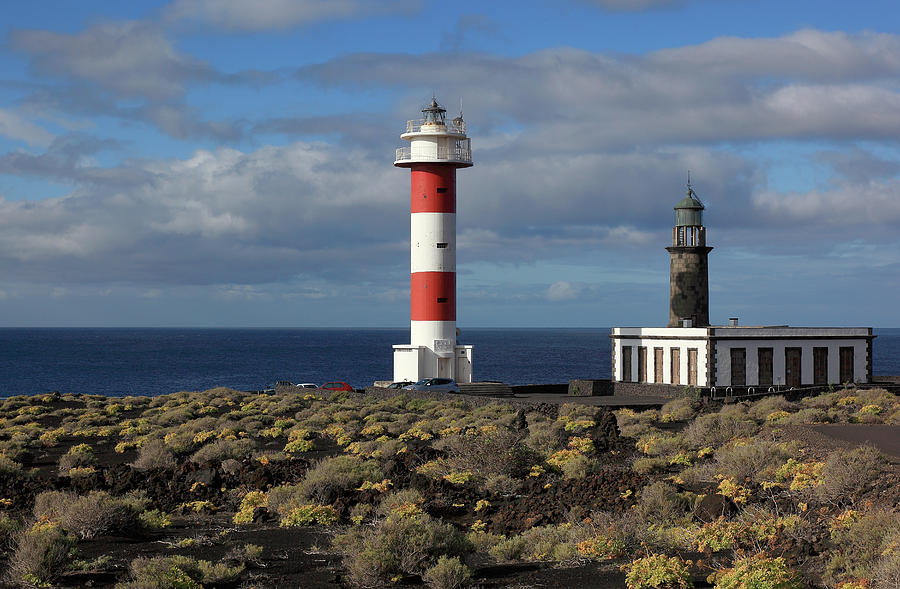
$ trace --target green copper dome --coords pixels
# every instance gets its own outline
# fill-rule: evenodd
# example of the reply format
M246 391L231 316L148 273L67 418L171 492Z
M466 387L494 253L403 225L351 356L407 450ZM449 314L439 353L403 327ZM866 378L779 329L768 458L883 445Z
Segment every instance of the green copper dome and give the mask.
M674 208L677 210L680 209L697 209L702 210L705 208L702 203L693 196L693 191L689 191L688 196L687 196L676 204Z
M675 213L675 226L702 226L702 213L704 207L689 184L688 185L687 196L683 199L674 207Z

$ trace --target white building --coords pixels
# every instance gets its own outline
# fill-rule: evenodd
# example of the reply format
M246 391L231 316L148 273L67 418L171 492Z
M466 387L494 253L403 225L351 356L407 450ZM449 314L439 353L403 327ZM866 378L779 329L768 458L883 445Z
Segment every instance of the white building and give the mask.
M872 328L846 328L770 326L754 327L730 325L726 326L657 328L612 328L612 369L614 381L705 387L752 387L766 390L771 386L799 387L803 386L871 382L872 376Z
M612 381L682 386L754 388L754 392L764 392L771 388L872 382L872 328L827 328L772 326L749 327L739 326L737 318L732 318L728 326L709 326L707 257L712 248L706 245L706 229L702 223L703 206L688 183L688 196L676 205L672 247L667 248L670 254L670 293L668 326L657 328L612 328Z

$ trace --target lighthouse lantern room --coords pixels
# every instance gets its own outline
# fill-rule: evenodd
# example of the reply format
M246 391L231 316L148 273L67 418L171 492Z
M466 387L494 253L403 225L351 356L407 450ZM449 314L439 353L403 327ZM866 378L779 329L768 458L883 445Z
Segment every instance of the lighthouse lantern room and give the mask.
M456 345L456 169L472 167L470 139L466 137L465 123L461 114L450 122L446 122L446 110L433 98L430 104L422 110L423 119L408 121L401 138L410 142L410 146L397 149L394 165L411 170L411 214L410 253L411 275L411 325L409 345L394 345L394 381L415 381L432 377L451 378L463 383L472 382L472 345Z

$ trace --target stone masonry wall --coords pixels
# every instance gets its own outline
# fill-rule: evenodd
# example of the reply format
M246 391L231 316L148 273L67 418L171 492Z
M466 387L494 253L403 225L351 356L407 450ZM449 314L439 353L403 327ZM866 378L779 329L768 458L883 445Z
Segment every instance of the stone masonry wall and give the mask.
M682 318L694 318L694 327L704 327L709 325L708 254L712 247L673 247L666 248L670 253L670 298L669 321L668 327L679 327Z

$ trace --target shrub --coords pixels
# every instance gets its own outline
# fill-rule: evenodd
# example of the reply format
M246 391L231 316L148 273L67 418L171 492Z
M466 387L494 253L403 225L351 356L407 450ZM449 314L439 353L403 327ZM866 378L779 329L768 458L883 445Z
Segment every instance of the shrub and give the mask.
M761 554L757 555L743 558L735 562L732 568L721 572L714 575L716 589L802 589L806 586L795 573L788 568L782 557L768 558Z
M755 438L745 443L738 443L723 447L716 451L715 455L718 473L739 482L750 480L757 482L774 479L776 469L793 456L799 454L796 445L788 445L778 444L762 438Z
M59 460L59 474L62 476L68 475L70 470L74 468L79 468L95 466L97 463L93 450L90 445L83 443L71 447Z
M900 544L900 514L887 511L876 510L863 514L849 512L838 518L832 523L831 538L834 547L826 564L826 580L833 583L845 578L868 578L880 557L893 546Z
M134 469L139 471L158 470L169 470L174 468L176 464L174 453L164 444L161 439L145 441L139 448L137 458L131 465Z
M666 423L690 420L696 415L698 407L696 400L688 397L682 397L668 402L661 407L660 416L661 422Z
M3 454L0 454L0 475L15 476L22 473L22 465Z
M65 571L77 552L77 540L64 531L58 523L45 520L41 520L28 529L22 531L15 539L13 549L9 559L5 579L14 586L34 587L39 586L49 586L55 577Z
M448 465L456 471L477 473L482 478L493 475L507 475L514 478L523 478L531 465L540 460L540 455L525 444L520 433L503 427L488 426L473 430L469 430L464 434L450 435L438 445L446 452Z
M84 540L98 535L116 531L125 532L133 530L139 523L139 515L147 503L146 499L135 496L115 498L104 491L92 491L88 495L80 496L73 493L58 491L46 491L35 497L34 517L60 522L61 526Z
M670 557L660 554L655 554L635 560L627 567L626 582L627 589L640 589L659 588L672 589L693 587L692 579L686 562L676 557Z
M129 567L133 578L131 582L117 584L116 589L202 589L204 583L210 584L232 582L243 572L244 566L229 567L223 563L212 564L208 561L198 560L184 556L174 556L140 557L133 560Z
M302 488L298 485L279 485L281 486L271 488L267 495L267 507L270 511L278 514L284 517L293 508L302 504L306 497Z
M468 567L463 564L458 557L454 557L440 556L434 566L425 571L423 575L423 580L427 585L433 589L457 589L468 586L471 579L471 572Z
M771 414L778 412L785 412L789 413L797 410L797 404L789 402L782 395L775 395L762 398L751 405L747 411L748 415L757 421L762 422L766 421Z
M265 492L259 491L250 491L244 495L237 512L233 517L233 523L240 524L252 522L255 509L259 507L268 507L268 498Z
M210 463L220 463L224 460L229 459L241 460L250 456L255 448L253 441L246 439L228 440L230 439L220 439L202 447L191 456L191 461L199 464Z
M748 437L756 433L758 427L756 423L741 413L741 409L733 408L727 412L725 408L718 413L699 416L685 430L683 434L685 441L693 447L698 448L709 446L716 447L721 446L734 438L743 437Z
M168 514L157 509L155 509L142 511L138 516L141 526L145 529L159 529L168 527L172 525L172 519Z
M669 465L668 459L661 457L641 457L634 460L632 467L634 471L640 474L648 474L659 471L665 470Z
M335 538L335 545L342 554L349 579L354 584L364 586L380 585L386 580L398 574L422 574L436 563L440 556L461 556L470 551L471 546L463 535L450 524L445 524L425 514L420 514L410 517L390 516L371 528L356 528Z
M308 499L321 504L328 504L333 502L337 494L343 490L358 488L365 481L378 482L384 479L383 475L375 460L363 460L358 457L349 455L341 455L322 460L309 470L299 486L302 494Z
M522 482L504 474L499 474L487 477L484 483L484 487L488 492L503 495L513 495L520 491L522 487Z
M670 524L683 519L690 507L690 501L683 496L670 484L663 481L657 481L644 487L640 494L640 498L634 509L636 514L642 519L651 523Z
M280 527L292 527L309 526L317 524L322 525L332 525L338 522L339 516L337 512L332 506L314 505L302 505L292 509L279 523Z
M900 587L900 553L895 550L883 554L875 563L873 567L872 576L874 583L875 589L891 589Z
M870 446L861 446L850 450L839 449L829 454L826 459L822 474L822 484L818 489L818 493L823 501L853 503L857 495L861 492L877 478L884 464L884 459L879 451Z

